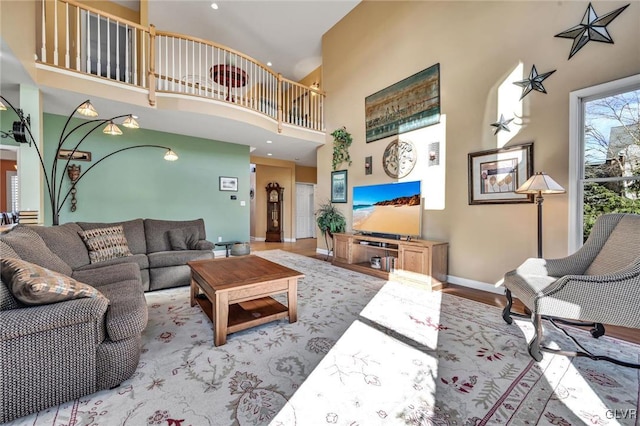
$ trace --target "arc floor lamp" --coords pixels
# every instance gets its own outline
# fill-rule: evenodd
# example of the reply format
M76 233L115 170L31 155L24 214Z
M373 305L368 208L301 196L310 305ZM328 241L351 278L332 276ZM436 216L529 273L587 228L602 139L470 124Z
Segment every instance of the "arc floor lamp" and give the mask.
M132 129L140 128L136 118L131 114L120 115L105 119L96 118L99 114L88 99L73 110L69 116L60 134L56 151L52 162L49 177L46 169L44 159L36 143L32 144L35 148L44 174L47 193L52 212L53 225L59 225L59 215L63 205L74 191L76 185L87 173L103 161L121 152L133 149L144 148L159 148L167 150L163 158L168 161L174 161L178 159L177 155L170 147L148 144L132 146L116 150L97 160L83 172L75 175L71 187L63 194L62 186L65 173L61 173L59 180L56 184L58 161L65 161L58 157L63 146L72 135L80 137L78 141L73 147L62 170L67 170L75 153L88 136L104 124L103 133L116 136L123 133L113 120L124 119L122 126ZM19 143L28 143L31 147L31 142L35 140L30 128L30 116L24 114L22 110L14 107L5 97L0 96L0 110L6 110L7 106L17 114L18 120L13 122L13 126L11 132L2 132L2 137L10 137ZM67 131L71 120L76 112L92 119L83 122Z
M538 258L542 258L542 212L543 194L556 194L565 193L565 189L544 172L537 172L531 177L514 192L524 194L534 194L537 205L537 218Z

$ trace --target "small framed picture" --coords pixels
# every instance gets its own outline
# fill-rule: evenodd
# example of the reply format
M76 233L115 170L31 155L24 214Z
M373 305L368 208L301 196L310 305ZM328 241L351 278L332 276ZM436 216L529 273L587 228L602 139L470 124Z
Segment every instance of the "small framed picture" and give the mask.
M347 170L341 170L332 172L331 177L331 203L347 203Z
M60 149L58 152L57 159L67 160L70 159L74 161L91 161L91 152L85 151L79 151L77 149L74 153L73 150Z
M236 177L228 177L220 176L219 179L219 190L222 191L233 191L237 192L238 190L238 178Z
M469 204L494 204L517 203L533 203L533 195L515 193L516 189L526 182L533 172L533 143L528 143L502 148L472 153L468 154Z

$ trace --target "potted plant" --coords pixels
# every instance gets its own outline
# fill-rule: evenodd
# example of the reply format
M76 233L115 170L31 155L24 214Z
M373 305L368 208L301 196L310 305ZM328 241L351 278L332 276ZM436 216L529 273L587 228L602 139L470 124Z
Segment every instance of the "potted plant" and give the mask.
M340 128L335 130L330 134L334 137L333 152L332 165L334 172L341 163L346 162L351 166L352 162L348 149L352 142L352 138L351 134L347 131L344 126Z
M333 234L343 232L346 230L346 220L341 211L328 201L320 205L319 209L315 212L317 225L324 236L326 245L328 250L327 261L333 250L333 241L330 247L329 244L329 237L332 242Z

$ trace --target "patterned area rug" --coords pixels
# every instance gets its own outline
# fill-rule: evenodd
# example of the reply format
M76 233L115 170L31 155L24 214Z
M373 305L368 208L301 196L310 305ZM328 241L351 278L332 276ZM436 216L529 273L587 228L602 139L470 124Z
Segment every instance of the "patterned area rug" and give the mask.
M226 345L214 348L211 323L198 307L189 307L189 287L147 293L150 322L143 336L143 350L140 365L133 377L114 390L103 391L15 421L14 425L157 425L176 426L219 425L342 425L413 424L417 425L550 424L563 426L586 424L636 424L632 417L638 408L639 371L583 359L572 359L546 354L543 363L533 363L526 352L526 340L533 330L525 320L505 325L498 309L446 294L429 292L334 267L326 262L278 250L254 253L304 273L306 277L299 282L297 324L282 320L230 335ZM640 357L639 347L605 337L595 340L583 332L580 339L600 350L637 362Z

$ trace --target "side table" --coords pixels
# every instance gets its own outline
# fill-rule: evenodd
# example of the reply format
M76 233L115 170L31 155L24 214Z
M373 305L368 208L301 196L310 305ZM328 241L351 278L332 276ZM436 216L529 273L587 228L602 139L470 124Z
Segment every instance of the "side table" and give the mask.
M224 257L229 257L230 255L230 250L231 246L237 243L240 243L240 241L226 241L224 242L219 242L215 243L215 246L224 246L226 250L226 256Z

